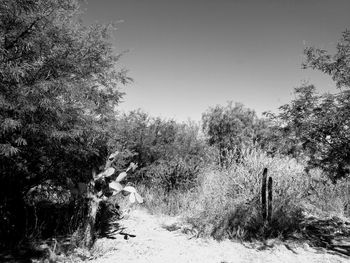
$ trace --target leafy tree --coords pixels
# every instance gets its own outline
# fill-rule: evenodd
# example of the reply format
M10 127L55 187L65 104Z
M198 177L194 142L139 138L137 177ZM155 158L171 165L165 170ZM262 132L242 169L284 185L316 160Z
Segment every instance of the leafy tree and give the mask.
M319 107L316 109L318 117L319 128L314 131L314 136L322 137L321 143L315 152L316 156L321 155L317 161L312 156L310 163L314 166L319 165L327 172L333 181L343 177L349 176L350 170L350 137L348 131L349 127L350 94L350 30L345 30L337 45L335 54L331 55L325 50L310 47L305 50L306 60L304 64L304 68L310 68L318 70L331 76L340 91L336 94L325 94L320 97Z
M119 91L119 85L127 83L130 79L126 76L125 71L117 68L119 55L115 54L109 40L111 26L99 25L85 26L78 20L79 4L77 0L5 0L0 2L0 154L1 171L0 178L2 204L0 208L1 237L7 238L7 234L24 232L23 213L23 194L33 186L49 179L63 184L69 176L75 183L91 179L91 168L101 163L107 154L107 121L123 94Z
M309 47L305 49L304 54L305 52L306 59L302 66L305 68L310 68L314 69L319 70L324 73L331 76L334 81L339 89L343 88L348 89L350 88L350 66L349 62L350 52L350 30L343 31L342 37L338 43L336 47L336 53L333 55L331 55L325 50L313 47Z
M199 126L195 123L192 122L179 124L173 121L163 123L162 129L156 129L158 134L165 138L158 140L161 142L159 154L160 153L164 152L164 154L160 154L156 161L150 165L149 169L146 174L150 182L164 189L168 192L175 189L184 190L189 189L195 185L196 179L200 169L208 160L206 156L207 147L204 141L199 135ZM172 135L171 140L167 139L168 134Z
M306 85L295 89L296 98L289 104L280 107L281 112L276 116L280 126L280 144L283 148L282 153L292 154L295 157L299 157L306 158L308 164L307 170L318 167L323 169L328 175L333 182L341 178L348 176L350 165L350 147L349 149L350 137L348 132L350 125L348 115L350 108L349 102L350 94L346 92L335 94L330 94L316 95L314 85Z
M202 115L203 125L203 130L207 136L209 145L214 145L219 150L220 156L220 164L223 165L227 162L228 154L232 154L236 155L238 161L240 157L240 152L243 146L252 146L259 138L258 133L263 123L259 121L254 111L246 108L242 104L236 103L234 106L231 101L227 106L224 107L219 105L210 109Z
M324 94L320 95L316 94L316 88L312 85L304 85L299 88L295 89L296 98L290 103L280 107L281 112L276 116L275 120L279 122L281 138L284 138L282 144L285 149L289 149L287 153L297 156L303 155L308 160L308 165L307 170L316 167L322 168L334 183L341 178L349 176L350 170L350 137L349 132L350 122L349 118L350 106L350 59L350 31L345 31L337 46L336 53L331 56L327 51L311 47L305 49L306 60L303 64L304 68L310 68L319 70L326 74L330 75L339 89L339 92L334 94Z
M173 120L164 120L160 118L154 118L139 110L135 110L118 117L112 129L112 134L109 144L114 146L122 152L121 157L118 161L120 169L124 169L125 165L132 161L138 164L139 168L129 179L135 183L141 183L151 185L157 184L160 186L165 185L165 188L171 189L175 186L183 186L182 182L194 179L198 172L199 164L203 163L205 152L205 146L204 141L199 138L199 127L194 123L178 123ZM171 180L177 181L171 184Z

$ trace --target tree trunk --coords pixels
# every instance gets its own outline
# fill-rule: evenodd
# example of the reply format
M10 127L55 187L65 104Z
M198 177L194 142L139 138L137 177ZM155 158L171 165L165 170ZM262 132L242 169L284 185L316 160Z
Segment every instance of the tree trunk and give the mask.
M95 224L97 212L99 207L100 201L98 198L93 195L92 194L89 198L88 207L88 215L86 224L84 229L83 244L84 247L91 248L96 238Z

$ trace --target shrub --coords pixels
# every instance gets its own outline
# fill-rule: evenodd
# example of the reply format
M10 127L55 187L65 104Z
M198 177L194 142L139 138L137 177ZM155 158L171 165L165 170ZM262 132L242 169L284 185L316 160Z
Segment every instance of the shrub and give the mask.
M155 187L151 188L141 185L136 187L142 196L143 196L145 201L145 205L150 212L156 214L164 214L174 216L181 215L185 215L191 211L197 206L196 202L198 195L196 188L189 190L173 190L168 192L163 189L159 187Z
M131 183L150 185L156 183L170 191L171 189L189 185L192 180L197 174L199 170L198 168L204 161L206 153L206 144L199 134L199 126L195 123L191 122L185 123L178 123L173 120L164 120L160 118L154 118L139 110L118 116L109 141L110 146L120 149L121 154L116 163L117 169L122 170L126 164L132 161L137 163L139 168L129 179Z
M196 184L196 178L199 171L198 162L200 161L192 160L184 160L181 158L176 158L170 161L161 160L152 165L149 169L147 176L152 184L157 186L163 189L167 192L174 190L180 189L184 190L193 188Z
M199 198L196 211L189 216L189 220L203 235L210 235L217 239L227 238L242 238L246 239L285 236L298 229L299 222L302 218L302 202L308 191L308 179L304 175L303 166L292 159L284 157L277 157L271 158L261 151L254 149L247 149L243 151L243 157L241 161L226 169L215 167L211 167L201 174L199 181ZM269 174L273 179L273 206L271 223L267 224L262 217L260 200L261 178L261 174L264 167L268 168Z
M335 184L329 179L327 174L321 172L321 170L313 170L310 175L308 185L309 183L309 188L308 192L307 201L305 208L311 213L321 216L327 216L350 217L350 182L349 178L343 178L338 180L336 184Z

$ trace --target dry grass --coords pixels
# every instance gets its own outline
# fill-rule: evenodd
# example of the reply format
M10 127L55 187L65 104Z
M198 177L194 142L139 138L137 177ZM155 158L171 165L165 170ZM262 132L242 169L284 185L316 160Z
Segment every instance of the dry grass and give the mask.
M299 164L294 160L288 158L276 157L272 158L260 151L254 150L246 150L241 161L232 165L226 169L222 169L215 167L209 167L201 174L199 187L200 189L197 210L189 217L191 222L199 228L204 235L211 235L218 239L227 237L232 238L249 239L254 238L283 236L297 228L298 223L302 216L301 203L307 191L306 179L303 175L303 166ZM261 182L261 175L264 167L268 168L268 176L273 177L273 210L271 224L266 224L262 218L260 202Z
M151 188L147 188L141 185L137 188L143 197L145 201L145 205L149 211L153 214L164 214L173 216L176 215L182 215L189 211L193 210L197 206L196 201L198 197L198 189L196 188L189 190L185 190L181 191L179 190L175 190L168 192L163 189L157 187Z
M204 235L210 235L218 239L229 238L250 239L276 237L287 237L295 232L299 231L300 224L305 214L314 214L325 217L334 215L339 217L346 216L344 209L349 203L350 189L348 181L342 181L335 185L331 184L321 172L316 170L312 171L309 176L304 173L304 165L294 159L280 156L270 157L260 150L252 149L247 149L244 153L241 161L225 169L215 166L206 167L199 175L196 189L177 191L172 191L168 193L158 188L147 189L143 187L138 187L146 201L146 205L151 212L173 215L182 215ZM262 171L265 166L268 170L268 176L273 177L273 212L270 224L265 223L261 214L260 196Z

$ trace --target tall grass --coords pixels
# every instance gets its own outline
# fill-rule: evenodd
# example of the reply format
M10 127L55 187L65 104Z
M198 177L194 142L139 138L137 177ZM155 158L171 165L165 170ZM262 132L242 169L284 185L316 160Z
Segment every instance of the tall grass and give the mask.
M169 192L157 186L150 188L140 185L138 189L140 193L144 198L145 202L145 205L150 212L154 214L164 214L173 216L178 215L185 215L189 211L193 211L193 209L196 209L197 205L196 201L198 197L198 190L197 188L178 190L173 190Z
M297 228L302 216L301 203L307 192L307 179L303 174L303 166L292 159L281 157L269 157L261 151L256 149L247 149L243 152L243 156L239 162L234 162L230 167L223 169L216 167L209 167L203 171L199 179L199 193L197 203L197 208L189 218L190 222L196 226L204 235L211 235L218 239L227 238L242 238L247 239L263 237L283 236ZM262 216L260 200L262 171L265 166L268 170L268 175L273 178L273 206L271 224L266 224Z
M344 208L349 207L350 188L349 183L345 180L335 185L329 182L326 177L319 170L313 170L309 174L305 174L303 163L292 158L280 156L270 157L260 150L256 149L247 149L243 151L243 155L239 162L232 161L230 167L224 168L213 165L203 168L198 177L196 187L189 189L176 190L168 192L158 187L140 189L146 201L147 206L152 212L184 216L202 235L211 236L217 239L229 238L250 239L277 237L287 237L300 229L301 222L306 215L311 213L324 216L329 215L344 216ZM269 224L262 217L260 200L262 173L265 166L268 170L268 176L273 177L273 204L272 217Z

